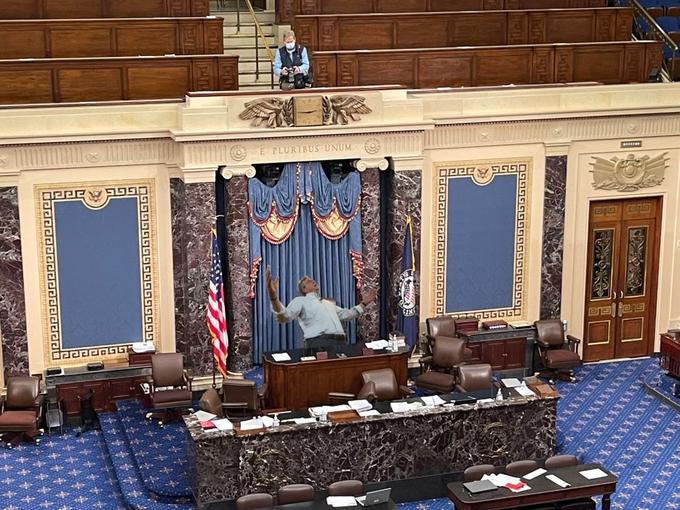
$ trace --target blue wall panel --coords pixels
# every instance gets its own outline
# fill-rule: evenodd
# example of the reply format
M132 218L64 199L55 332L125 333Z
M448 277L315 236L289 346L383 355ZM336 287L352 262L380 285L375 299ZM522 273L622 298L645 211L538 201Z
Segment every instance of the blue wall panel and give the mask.
M76 348L142 341L142 307L141 303L138 216L137 198L117 198L111 200L104 208L97 210L88 209L81 201L63 201L54 203L62 343L62 348Z
M450 178L448 182L447 239L446 254L446 313L457 313L467 311L513 307L513 291L517 175L496 175L490 183L484 186L476 185L471 177Z

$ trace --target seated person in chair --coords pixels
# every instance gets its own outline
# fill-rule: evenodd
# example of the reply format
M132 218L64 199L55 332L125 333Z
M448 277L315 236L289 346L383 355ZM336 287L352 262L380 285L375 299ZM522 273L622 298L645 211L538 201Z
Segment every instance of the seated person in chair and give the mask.
M267 266L266 273L267 287L273 310L279 322L284 323L297 318L304 335L306 348L315 347L324 347L346 343L345 332L340 321L347 321L352 320L364 313L364 308L374 301L377 295L376 290L369 290L362 295L361 303L349 309L337 306L334 301L320 298L318 285L315 280L308 276L304 276L299 282L298 286L301 296L295 297L285 308L279 300L278 295L278 279L272 278L271 269Z
M277 50L273 66L274 75L278 77L280 88L284 90L297 89L305 88L310 66L307 50L306 48L296 43L295 33L291 30L284 33L283 39L284 45Z

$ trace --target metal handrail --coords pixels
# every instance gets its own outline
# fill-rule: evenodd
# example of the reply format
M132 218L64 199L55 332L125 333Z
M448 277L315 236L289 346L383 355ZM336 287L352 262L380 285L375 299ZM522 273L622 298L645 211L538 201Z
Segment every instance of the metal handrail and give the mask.
M260 73L259 64L259 44L258 37L262 41L271 65L273 69L274 56L270 48L261 26L258 20L251 2L251 0L245 0L247 6L256 28L255 35L255 48L256 80L259 80ZM237 31L240 31L240 0L236 0L237 8ZM274 89L274 83L273 70L272 68L271 79L271 88Z
M672 53L670 68L670 76L673 81L675 74L675 69L676 53L679 48L673 39L657 24L655 19L647 12L637 0L628 0L630 5L633 7L635 15L642 17L649 25L651 34L655 37L656 40L660 40L663 44L671 49Z

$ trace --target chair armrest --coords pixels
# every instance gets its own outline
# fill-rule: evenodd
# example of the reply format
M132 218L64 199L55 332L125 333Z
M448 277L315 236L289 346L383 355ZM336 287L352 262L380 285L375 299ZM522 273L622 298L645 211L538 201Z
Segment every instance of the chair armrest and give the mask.
M432 356L424 356L419 359L420 371L421 374L427 371L429 368L432 362Z
M183 370L183 378L189 390L191 390L192 389L193 375L189 374L187 370Z
M40 419L41 418L43 413L43 407L45 396L45 394L39 394L35 401L35 406L37 410L37 415Z
M414 393L414 391L406 386L401 385L400 384L399 389L401 393L404 397L412 396Z
M4 396L0 396L0 413L4 412L4 408L6 400L6 396L2 395Z
M226 403L222 403L221 406L224 409L247 409L248 407L248 403L246 402L230 402Z
M350 393L334 392L330 392L329 391L328 396L329 401L337 401L346 402L355 399L355 394Z
M567 334L566 337L567 343L569 347L569 349L575 352L577 347L581 342L581 340L571 335Z
M258 391L258 398L262 398L261 399L265 398L268 392L268 384L266 383L264 383Z
M546 348L546 349L550 347L550 344L538 338L536 338L535 342L539 347Z

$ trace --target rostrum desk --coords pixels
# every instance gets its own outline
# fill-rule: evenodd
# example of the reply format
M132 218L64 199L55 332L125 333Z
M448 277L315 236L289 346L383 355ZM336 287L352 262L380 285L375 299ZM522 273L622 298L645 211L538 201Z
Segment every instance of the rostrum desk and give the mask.
M327 349L328 359L323 360L305 361L299 359L304 356L313 356L318 349L299 349L287 351L292 361L275 362L269 352L263 355L264 379L268 386L268 394L266 398L266 406L270 409L303 409L328 403L328 392L358 393L362 386L361 373L367 370L386 368L390 368L394 371L398 384L406 385L409 350L403 350L398 352L378 351L369 355L362 355L364 344L354 344Z

